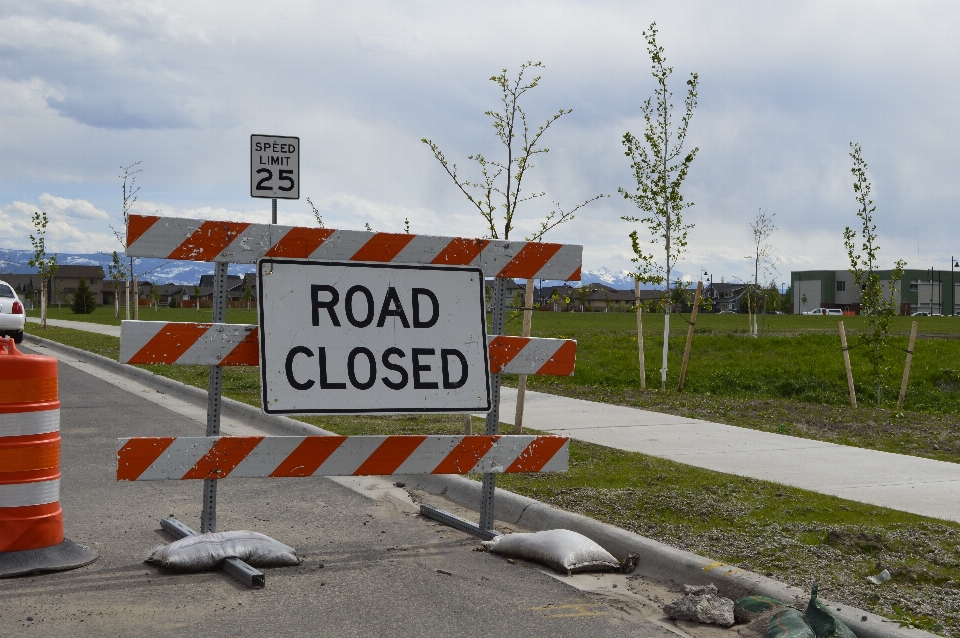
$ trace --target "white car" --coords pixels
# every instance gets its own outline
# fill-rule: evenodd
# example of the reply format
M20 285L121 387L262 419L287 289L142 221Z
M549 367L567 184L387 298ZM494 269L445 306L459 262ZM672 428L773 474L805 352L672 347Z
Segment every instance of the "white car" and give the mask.
M13 337L16 344L22 343L24 333L25 317L24 307L12 286L0 279L0 336Z

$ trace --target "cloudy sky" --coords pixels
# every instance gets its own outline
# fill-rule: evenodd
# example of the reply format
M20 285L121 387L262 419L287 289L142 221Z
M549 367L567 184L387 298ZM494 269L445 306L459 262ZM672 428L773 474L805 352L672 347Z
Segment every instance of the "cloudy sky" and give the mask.
M584 245L584 269L630 269L629 225L619 217L636 211L616 190L636 187L620 140L626 131L642 133L640 103L654 91L642 32L656 20L679 107L688 73L700 74L699 100L686 145L701 149L685 185L686 221L695 224L680 271L692 276L706 268L719 280L748 276L749 224L761 207L777 215L774 245L782 282L792 269L844 268L842 228L856 223L848 143L859 142L871 169L883 266L902 256L911 267L948 267L951 255L960 257L960 182L955 176L960 156L959 2L849 2L320 2L0 1L0 248L29 248L30 214L40 208L52 217L48 246L54 251L89 252L119 248L109 226L121 226L119 167L140 161L138 212L268 222L270 201L249 198L249 137L252 132L301 137L301 194L318 204L328 227L401 231L406 217L415 233L484 236L483 222L439 166L420 138L432 138L467 177L477 177L467 155L503 156L484 111L497 108L500 93L488 78L506 67L512 75L527 60L544 62L541 84L524 97L532 125L561 108L572 109L544 137L549 150L530 173L530 189L548 194L520 208L517 234L528 234L556 200L565 209L599 193L613 196L594 202L547 239ZM313 224L309 205L304 199L279 202L280 223Z

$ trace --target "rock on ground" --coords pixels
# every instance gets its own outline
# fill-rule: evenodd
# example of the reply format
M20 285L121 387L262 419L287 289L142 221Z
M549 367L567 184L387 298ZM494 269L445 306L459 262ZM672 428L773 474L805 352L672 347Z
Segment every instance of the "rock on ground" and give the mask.
M715 587L692 587L688 586L684 588L689 592L686 596L675 600L664 607L664 612L671 620L684 620L729 627L734 624L734 602L730 599L718 596Z

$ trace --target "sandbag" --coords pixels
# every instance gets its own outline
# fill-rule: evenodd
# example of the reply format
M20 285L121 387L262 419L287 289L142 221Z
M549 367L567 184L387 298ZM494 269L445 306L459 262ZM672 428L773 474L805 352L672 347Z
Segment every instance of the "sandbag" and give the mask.
M817 638L856 638L855 634L828 608L820 603L817 598L819 584L815 582L811 592L811 597L803 616Z
M227 558L237 558L254 567L271 567L299 565L303 560L295 554L295 549L258 532L236 531L200 534L186 537L165 546L159 546L153 549L146 559L145 563L158 565L175 572L193 572L211 569L218 566Z
M784 606L783 602L779 600L759 595L743 596L735 602L734 614L737 622L742 623L747 623L752 622L767 612L777 609Z
M614 571L620 569L620 563L608 552L592 540L574 531L562 529L557 529L531 533L515 533L496 537L490 541L483 541L482 545L489 552L501 555L521 558L542 563L558 572L567 574L592 571Z
M774 615L768 624L763 638L816 638L815 634L805 621L802 613L795 609L791 608L785 608Z

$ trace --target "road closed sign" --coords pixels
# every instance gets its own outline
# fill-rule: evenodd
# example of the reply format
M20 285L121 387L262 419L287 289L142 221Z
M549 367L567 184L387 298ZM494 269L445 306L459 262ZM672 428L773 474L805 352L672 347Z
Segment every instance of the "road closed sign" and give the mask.
M260 361L263 411L272 414L329 414L447 412L487 412L490 408L484 306L484 279L479 268L267 259L258 262Z
M250 185L252 198L299 199L300 173L299 168L300 142L298 137L259 135L253 134L251 138L251 178Z

